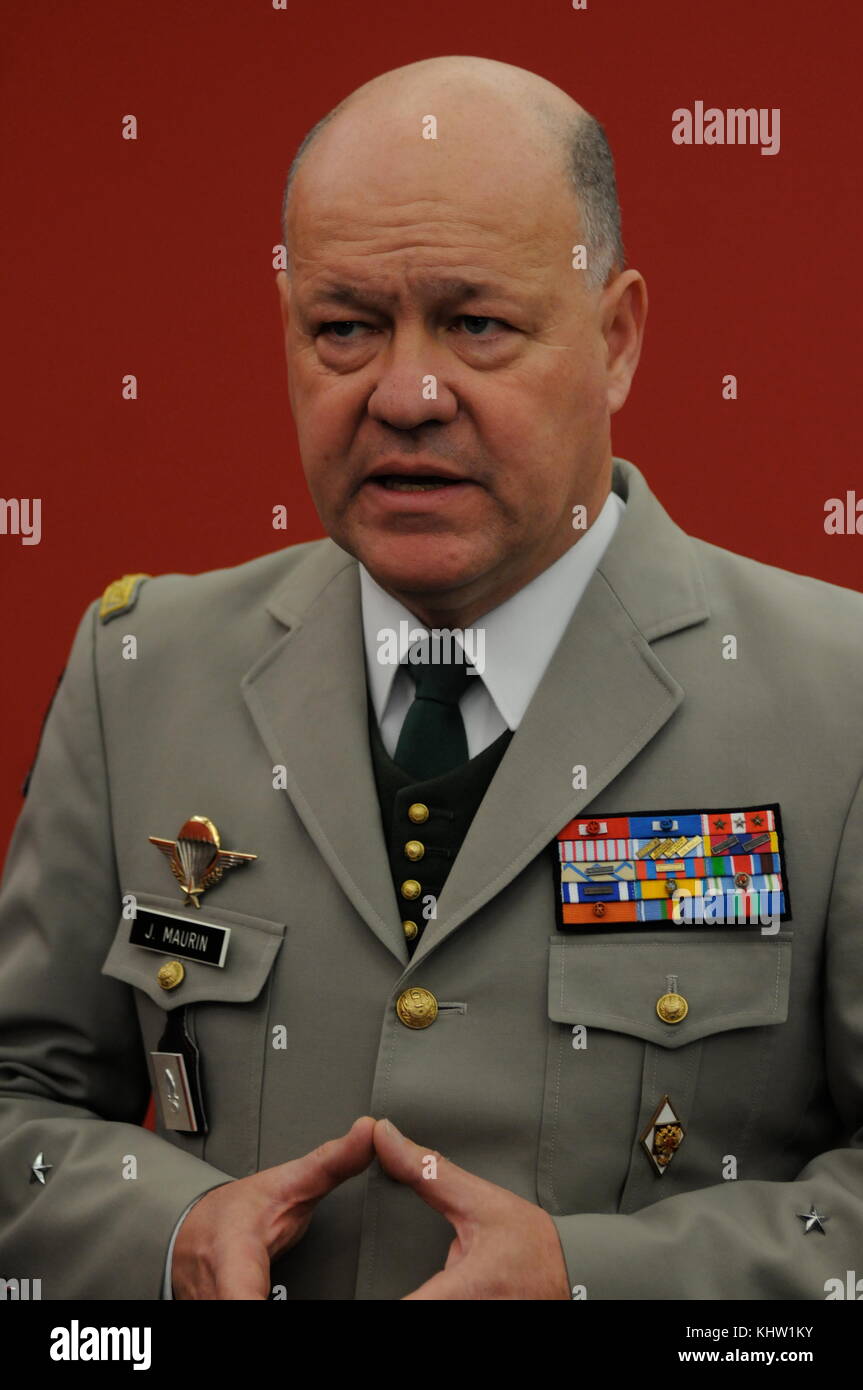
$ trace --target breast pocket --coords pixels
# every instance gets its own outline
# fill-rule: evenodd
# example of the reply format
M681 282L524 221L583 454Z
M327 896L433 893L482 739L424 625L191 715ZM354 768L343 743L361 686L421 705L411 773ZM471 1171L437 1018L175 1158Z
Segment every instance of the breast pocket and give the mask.
M788 1016L792 933L668 932L661 934L620 933L578 937L562 934L551 942L548 989L549 1035L537 1178L539 1203L552 1212L633 1211L673 1193L711 1185L731 1176L745 1176L746 1148L783 1022Z
M238 1177L257 1171L263 1074L267 1043L269 1002L273 969L285 931L285 923L205 906L199 913L179 907L176 900L149 894L134 894L139 921L147 913L171 915L171 940L158 939L158 951L132 941L133 921L122 918L101 972L132 985L153 1089L158 1091L152 1053L160 1051L165 1037L175 1039L177 1017L169 1030L170 1015L182 1010L182 1022L198 1054L200 1087L207 1124L206 1132L184 1133L166 1128L162 1103L156 1106L158 1131L172 1142ZM225 945L221 966L193 957L206 954L218 960Z

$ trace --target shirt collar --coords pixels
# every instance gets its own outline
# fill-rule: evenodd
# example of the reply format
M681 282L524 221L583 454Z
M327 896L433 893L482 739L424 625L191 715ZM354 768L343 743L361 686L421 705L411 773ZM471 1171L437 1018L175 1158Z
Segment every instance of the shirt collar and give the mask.
M518 727L569 622L625 510L625 502L611 491L592 525L561 557L515 594L476 622L473 627L484 631L484 667L481 673L482 682L510 730ZM399 665L415 638L410 633L425 628L407 608L380 587L363 565L359 564L364 642L369 689L378 723L383 717ZM383 651L381 634L387 630L396 634L393 648L398 660L383 662L378 655Z

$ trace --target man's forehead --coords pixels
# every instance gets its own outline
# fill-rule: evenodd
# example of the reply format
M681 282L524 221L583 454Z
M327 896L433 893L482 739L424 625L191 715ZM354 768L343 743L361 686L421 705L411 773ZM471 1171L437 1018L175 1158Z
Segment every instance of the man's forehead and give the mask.
M457 163L412 155L410 160L391 160L387 168L366 169L360 162L334 170L329 178L319 177L321 170L301 171L288 209L291 232L309 239L334 238L344 233L353 239L411 230L439 238L477 235L486 238L523 237L543 232L549 218L577 216L577 200L564 172L551 165L536 166L514 158L507 163L492 159L485 161L477 150Z
M435 271L425 267L421 269L405 269L400 273L382 268L368 268L346 280L325 268L301 281L306 296L313 301L324 300L328 303L350 306L362 303L385 310L397 303L407 288L412 296L428 303L465 303L486 298L507 298L518 294L525 286L518 277L501 274L454 275L445 268Z
M558 263L565 264L567 249L577 237L577 207L569 220L560 211L531 205L511 210L498 203L479 216L450 198L443 203L399 206L344 204L340 198L315 212L312 204L290 219L290 257L296 279L317 285L325 282L403 284L409 279L413 288L438 295L467 290L472 285L501 290L533 278Z

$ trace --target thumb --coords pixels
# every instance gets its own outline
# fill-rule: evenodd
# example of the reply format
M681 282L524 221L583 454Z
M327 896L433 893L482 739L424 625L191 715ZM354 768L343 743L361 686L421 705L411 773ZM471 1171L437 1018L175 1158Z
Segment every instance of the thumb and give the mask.
M460 1219L478 1219L494 1190L492 1185L452 1163L436 1151L425 1149L400 1133L390 1120L379 1120L374 1127L374 1145L380 1165L390 1177L411 1188L429 1205L442 1214L454 1224Z
M317 1201L343 1182L364 1170L371 1162L375 1154L373 1140L375 1121L371 1116L363 1116L356 1120L347 1134L322 1144L304 1156L278 1166L275 1171L277 1190L282 1199L291 1203Z

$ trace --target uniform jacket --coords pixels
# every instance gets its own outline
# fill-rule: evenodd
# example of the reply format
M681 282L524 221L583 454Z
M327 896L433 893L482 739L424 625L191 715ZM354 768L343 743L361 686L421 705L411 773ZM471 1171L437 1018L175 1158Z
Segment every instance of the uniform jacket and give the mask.
M345 1131L360 1113L391 1117L406 1135L545 1208L555 1219L572 1284L589 1299L824 1299L826 1281L863 1268L863 597L763 565L685 535L668 516L634 466L616 459L614 484L628 506L477 813L413 959L409 961L382 832L370 758L357 562L329 540L295 546L228 570L150 579L130 611L100 623L95 603L84 615L49 719L7 863L0 907L0 1275L41 1278L44 1298L157 1299L172 1227L190 1199L217 1184L286 1161ZM573 817L780 804L792 915L773 934L728 925L557 930L558 875L549 846ZM374 1166L323 1199L303 1240L272 1267L289 1299L399 1299L442 1267L453 1232L443 1218ZM158 1047L169 1009L187 1004L200 1050L210 1132L191 1136L141 1128L150 1093L147 1054ZM138 903L232 927L224 968L187 961L183 987L166 993L155 980L162 958L129 942L128 895ZM170 838L195 813L216 822L225 848L259 855L204 894L199 915L187 905L150 835ZM667 1094L686 1135L662 1177L642 1149L639 1136ZM394 1003L410 985L431 990L441 1007L433 1026L415 1031L399 1022ZM690 1005L681 1024L664 1023L655 1009L670 980ZM800 1219L813 1207L825 1220L822 1232ZM30 1169L39 1154L51 1168L36 1182ZM576 766L586 768L586 789L573 789ZM137 637L136 659L123 657L127 636Z

